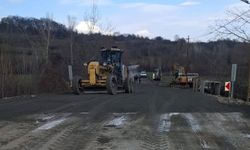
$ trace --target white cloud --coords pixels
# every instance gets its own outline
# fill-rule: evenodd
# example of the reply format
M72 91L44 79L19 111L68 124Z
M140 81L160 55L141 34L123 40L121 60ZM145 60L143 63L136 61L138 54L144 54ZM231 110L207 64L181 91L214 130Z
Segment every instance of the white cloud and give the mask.
M25 0L7 0L8 2L13 3L20 3L24 1Z
M153 13L156 12L156 13L159 12L172 11L177 9L177 7L173 5L160 4L156 3L123 3L125 4L120 4L122 8L128 9L132 9L139 10L145 12Z
M85 33L86 34L90 32L90 27L92 26L91 23L91 22L82 21L76 26L76 30L80 33ZM93 28L94 28L92 32L95 33L100 33L101 31L100 27L99 27L95 25Z
M189 35L192 37L197 37L205 39L208 37L202 36L209 31L208 27L214 24L214 21L220 18L224 18L226 14L226 10L232 8L236 7L240 9L250 7L242 3L238 3L226 2L228 3L221 2L219 6L210 5L208 0L204 1L200 0L182 0L178 3L172 4L166 2L162 3L151 1L144 2L142 1L130 1L130 2L110 0L99 0L97 5L111 5L117 12L104 11L101 16L112 18L112 22L116 25L116 31L123 33L131 33L139 36L148 37L152 38L159 35L163 37L170 38L174 37L174 35L178 34L182 37L185 37ZM57 0L66 4L81 5L85 5L89 7L92 1L90 0ZM83 21L78 24L76 28L78 32L85 33L89 33L88 27L88 23ZM95 33L99 33L106 34L104 29L101 25L95 26ZM195 11L200 13L194 15ZM191 7L198 5L200 7ZM209 10L205 10L208 8L209 6ZM204 6L204 11L202 10Z
M136 35L144 37L150 37L151 33L150 35L150 32L146 29L138 31L134 34Z
M82 21L78 23L75 29L77 32L86 34L90 33L90 27L92 27L92 26L91 22ZM99 33L107 35L111 35L114 33L112 32L103 30L100 26L96 25L94 25L93 30L92 32L95 33Z
M189 1L186 1L180 4L180 6L192 6L200 4L201 3L197 1L193 1L187 0Z

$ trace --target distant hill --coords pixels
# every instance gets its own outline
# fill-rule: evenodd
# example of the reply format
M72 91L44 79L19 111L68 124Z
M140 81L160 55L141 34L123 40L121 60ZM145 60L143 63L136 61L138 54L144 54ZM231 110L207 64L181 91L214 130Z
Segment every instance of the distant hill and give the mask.
M2 18L0 24L0 31L4 33L4 32L8 32L8 28L10 28L12 32L17 33L21 32L25 32L31 34L36 34L40 31L42 30L46 30L48 20L49 22L50 20L46 18L37 19L35 18L27 18L16 16L10 16L8 17ZM62 34L68 31L67 30L65 26L65 25L60 24L52 20L51 21L51 30L56 33L60 33L61 32Z
M247 63L247 59L244 54L247 50L243 50L249 45L240 42L229 40L223 40L205 43L204 42L192 43L188 44L184 39L180 39L177 41L172 41L164 39L161 37L157 37L151 40L151 39L140 37L133 35L125 35L107 36L99 34L94 34L90 35L74 33L74 49L75 53L81 52L86 54L80 58L83 61L89 59L95 55L101 47L119 46L127 51L125 55L127 63L139 64L149 70L152 70L156 67L161 66L164 70L169 71L173 63L179 63L185 65L189 59L190 60L191 70L203 72L193 62L199 61L201 57L203 61L198 64L203 63L208 66L208 62L203 62L208 60L214 61L220 57L220 63L223 63L223 69L225 65L229 65L234 62L245 64ZM0 19L0 32L2 40L8 40L10 44L12 51L18 47L24 49L39 49L39 51L44 48L44 37L47 31L49 19L43 18L39 19L33 18L27 18L16 16L11 16ZM50 46L51 52L55 52L59 53L64 57L69 57L65 55L69 48L69 31L64 25L51 20L51 44ZM233 58L237 55L242 55L240 60ZM209 74L212 72L204 71L205 74ZM187 49L189 53L187 58ZM199 59L195 57L199 55ZM221 65L217 64L218 68ZM79 55L75 56L79 58Z
M169 40L159 37L152 39L130 35L117 34L112 36L97 34L81 34L74 32L73 46L74 62L73 70L75 74L82 74L83 70L82 64L92 59L97 59L100 47L106 47L117 46L125 50L124 57L125 64L139 64L143 70L150 71L157 67L161 67L164 72L170 73L173 64L176 63L186 66L189 72L197 72L202 75L207 76L221 77L229 78L231 64L236 63L242 66L247 66L250 44L229 40L222 40L210 42L203 42L189 43L183 38L176 41ZM0 65L2 73L10 73L20 75L33 75L37 80L37 76L43 73L44 68L48 68L46 64L46 41L48 30L48 23L51 23L51 35L49 45L49 67L61 80L68 80L67 67L70 61L70 33L64 25L45 18L38 19L34 18L27 18L16 16L10 16L1 19L0 24L0 47L2 59L1 63L5 65ZM242 67L241 75L246 77L248 71L247 67ZM8 78L4 83L9 84ZM12 90L14 94L18 90ZM21 79L15 79L20 81Z

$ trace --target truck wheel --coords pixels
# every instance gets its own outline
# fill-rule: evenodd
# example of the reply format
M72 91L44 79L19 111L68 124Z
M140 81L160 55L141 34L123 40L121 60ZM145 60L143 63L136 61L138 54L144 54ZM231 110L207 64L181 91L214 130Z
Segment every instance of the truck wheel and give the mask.
M111 75L108 76L106 86L108 94L115 95L117 94L117 89L118 89L116 76L115 76L111 74Z
M84 91L83 88L82 86L81 88L81 78L79 76L75 76L73 79L72 84L72 89L74 93L74 94L79 95Z

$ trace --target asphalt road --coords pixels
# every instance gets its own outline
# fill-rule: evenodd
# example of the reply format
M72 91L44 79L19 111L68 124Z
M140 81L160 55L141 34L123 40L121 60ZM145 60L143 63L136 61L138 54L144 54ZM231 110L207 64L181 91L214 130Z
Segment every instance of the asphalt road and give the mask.
M240 106L220 104L214 97L195 93L188 89L175 89L158 86L156 82L145 80L140 85L136 85L134 94L127 94L121 93L115 96L104 94L94 94L74 95L70 94L50 95L41 95L31 98L16 98L5 100L0 100L0 149L80 149L119 149L123 150L128 149L168 149L172 150L179 149L191 150L198 149L250 149L250 110L249 106Z

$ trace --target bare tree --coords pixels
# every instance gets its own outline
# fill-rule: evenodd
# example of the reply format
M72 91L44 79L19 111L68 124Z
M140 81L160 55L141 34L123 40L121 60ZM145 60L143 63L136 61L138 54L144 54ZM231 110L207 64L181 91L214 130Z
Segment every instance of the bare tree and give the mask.
M180 38L180 36L176 34L174 37L174 41L178 41Z
M44 41L45 41L45 51L46 49L45 56L46 64L48 64L49 60L49 50L51 42L51 35L52 27L53 15L48 13L47 14L45 19L43 19L44 24L43 22L44 27L42 32Z
M0 49L0 73L1 79L0 84L1 82L0 86L1 84L1 97L4 97L4 93L5 87L4 89L5 85L4 82L5 80L4 69L5 71L4 66L4 58L3 54L4 54L1 46Z
M99 15L98 4L97 6L96 0L92 0L92 4L91 9L90 11L85 13L85 19L84 17L86 24L87 24L89 33L91 34L95 32L96 28L100 18Z
M76 24L76 18L71 16L68 16L68 28L70 32L70 63L72 66L74 62L72 61L74 60L73 57L73 50L74 36L74 31Z
M250 10L248 10L244 11L235 9L236 10L231 10L227 11L227 18L225 19L216 21L216 23L214 27L212 27L212 30L218 38L235 38L245 42L250 42L250 35L249 31L250 27Z
M247 43L250 43L250 9L244 11L242 10L235 9L233 10L229 10L227 13L227 18L216 22L216 26L212 28L214 32L219 37L235 38ZM248 61L249 69L249 76L248 92L247 101L250 101L250 52L248 52L249 62ZM245 0L241 0L244 2L248 4L249 4L249 2Z
M106 34L112 34L115 30L115 26L111 23L113 22L109 21L104 25L100 25L100 27L103 33Z
M107 21L106 23L101 23L100 21L101 19L99 11L98 6L97 0L92 0L91 10L90 11L85 13L85 15L84 19L86 24L88 28L89 33L92 34L97 31L100 32L97 30L101 30L99 31L105 34L111 34L115 29L116 28L112 25L111 21Z

